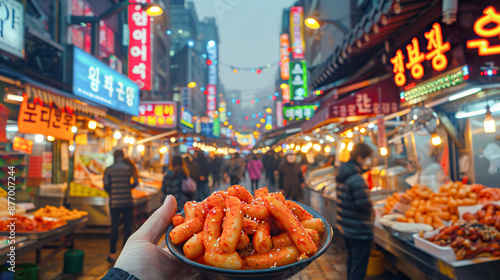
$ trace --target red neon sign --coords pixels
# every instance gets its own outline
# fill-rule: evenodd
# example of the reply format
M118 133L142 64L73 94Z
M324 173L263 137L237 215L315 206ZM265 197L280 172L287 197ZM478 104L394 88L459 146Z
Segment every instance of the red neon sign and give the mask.
M129 78L138 84L141 90L151 90L151 25L150 18L142 8L141 5L129 5L128 10L128 21L130 34L129 51L129 59L128 74ZM131 0L130 3L150 3L151 0Z
M443 71L448 65L448 60L445 53L451 49L451 46L449 42L443 42L443 38L441 26L439 23L434 23L431 30L423 34L428 41L427 48L428 53L424 53L420 51L420 45L417 38L412 38L411 43L406 46L408 63L405 63L405 57L402 50L398 49L394 57L389 60L393 65L394 81L397 86L402 87L406 85L406 77L405 70L410 70L411 77L417 80L422 78L424 75L424 69L422 65L423 61L431 61L432 68L436 71Z
M496 12L494 7L490 6L483 10L484 15L477 20L474 24L473 29L475 33L479 36L483 38L489 38L493 37L498 36L500 37L500 13ZM490 43L488 39L475 39L473 40L468 40L466 44L467 48L471 49L478 48L478 56L486 56L500 54L500 45L490 46ZM497 26L493 28L486 28L486 26L491 23L493 23Z

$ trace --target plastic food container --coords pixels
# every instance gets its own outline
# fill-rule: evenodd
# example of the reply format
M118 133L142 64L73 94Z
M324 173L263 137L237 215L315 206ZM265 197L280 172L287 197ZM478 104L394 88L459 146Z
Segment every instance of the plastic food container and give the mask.
M455 252L453 250L450 246L441 246L433 243L425 239L425 238L429 238L435 235L437 233L434 231L432 232L428 232L424 234L424 238L420 237L418 233L414 234L413 237L415 246L423 250L444 261L449 262L453 262L457 261Z

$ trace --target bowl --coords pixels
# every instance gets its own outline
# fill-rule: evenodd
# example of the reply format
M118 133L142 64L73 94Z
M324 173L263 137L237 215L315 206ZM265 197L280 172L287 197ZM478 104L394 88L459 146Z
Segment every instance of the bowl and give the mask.
M304 269L321 255L326 252L332 242L333 232L331 226L323 216L312 208L306 205L296 202L312 215L314 218L318 218L322 220L325 226L325 230L321 238L316 254L310 258L285 266L267 269L257 270L235 270L223 269L201 264L189 259L185 257L183 250L183 243L177 245L173 244L169 237L169 233L174 227L172 224L168 227L166 235L167 246L174 256L188 264L201 275L214 280L226 280L249 279L269 280L280 279L288 279Z

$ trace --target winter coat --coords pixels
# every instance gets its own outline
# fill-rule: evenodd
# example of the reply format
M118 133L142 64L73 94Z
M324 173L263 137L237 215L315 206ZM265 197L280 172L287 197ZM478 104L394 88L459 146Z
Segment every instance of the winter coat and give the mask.
M337 182L337 227L344 237L355 239L362 239L364 240L373 239L373 221L374 213L372 203L370 197L370 191L367 184L361 175L363 171L359 164L354 161L350 161L341 165L338 170L338 174L336 178Z
M138 185L138 180L137 175L134 175L134 168L123 159L117 161L105 170L104 175L103 181L105 189L109 195L110 199L110 208L126 208L134 206L133 199L131 191L134 187ZM132 177L133 179L133 184L130 183Z
M304 178L299 164L294 162L295 163L290 163L286 161L279 167L279 189L283 189L285 198L290 198L293 196L297 196L298 200L302 200L303 196L303 191L300 184L304 183Z
M211 171L211 167L208 161L209 160L198 160L194 163L198 165L199 176L202 176L206 178L202 181L200 178L199 182L202 183L208 183L208 177Z
M186 175L183 171L179 171L169 170L163 179L162 184L162 192L166 195L173 195L177 202L177 212L182 211L183 207L186 202L190 200L190 195L186 194L187 193L182 192L182 180L187 179Z
M247 169L249 173L249 176L251 180L260 180L261 178L261 172L263 168L262 162L260 160L256 159L254 160L250 160L248 164L247 165Z

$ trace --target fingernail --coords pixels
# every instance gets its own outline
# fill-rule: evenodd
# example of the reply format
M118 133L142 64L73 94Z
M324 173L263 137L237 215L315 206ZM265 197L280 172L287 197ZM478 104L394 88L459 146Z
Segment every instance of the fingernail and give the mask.
M171 195L169 195L165 198L164 203L165 204L166 204L170 202L170 200L174 197Z

